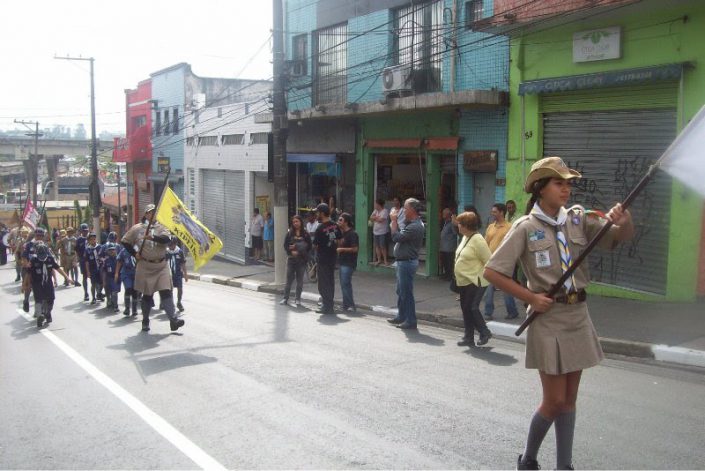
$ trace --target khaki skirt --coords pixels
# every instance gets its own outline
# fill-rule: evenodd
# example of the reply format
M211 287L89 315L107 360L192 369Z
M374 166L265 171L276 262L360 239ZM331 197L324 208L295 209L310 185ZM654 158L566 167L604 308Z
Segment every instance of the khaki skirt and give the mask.
M586 302L569 305L556 303L547 313L540 314L528 329L526 347L526 368L537 369L548 374L557 375L582 370L597 365L604 357L598 337L589 315Z
M152 263L145 260L140 260L137 264L135 276L134 289L144 295L150 296L161 290L172 290L172 285L171 272L168 263L164 260L157 263Z

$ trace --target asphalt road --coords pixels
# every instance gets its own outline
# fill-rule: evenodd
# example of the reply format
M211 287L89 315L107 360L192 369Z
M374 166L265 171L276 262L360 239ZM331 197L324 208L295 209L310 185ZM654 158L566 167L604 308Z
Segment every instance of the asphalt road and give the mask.
M310 310L280 307L270 295L194 281L186 284L184 328L173 335L162 312L156 314L150 334L140 333L139 318L128 318L83 303L81 288L58 288L53 325L39 332L20 306L20 298L10 265L0 269L0 469L37 469L352 468L419 469L512 468L523 448L528 422L541 396L537 373L523 368L523 346L493 339L486 348L468 349L455 346L459 333L422 324L418 333L406 333L388 326L383 318L363 315L322 318ZM584 373L578 412L574 456L576 468L643 469L705 468L705 372L610 359ZM554 437L551 430L538 457L545 470L555 466Z

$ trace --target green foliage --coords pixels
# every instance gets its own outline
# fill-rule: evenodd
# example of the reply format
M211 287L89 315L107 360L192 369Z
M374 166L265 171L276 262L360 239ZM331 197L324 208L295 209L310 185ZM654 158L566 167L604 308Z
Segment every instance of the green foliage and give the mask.
M81 221L83 223L87 223L90 227L90 222L92 218L92 209L90 205L88 205L84 208L84 212L83 217Z
M76 225L80 225L83 219L83 213L79 204L78 200L74 200L74 216L75 214Z

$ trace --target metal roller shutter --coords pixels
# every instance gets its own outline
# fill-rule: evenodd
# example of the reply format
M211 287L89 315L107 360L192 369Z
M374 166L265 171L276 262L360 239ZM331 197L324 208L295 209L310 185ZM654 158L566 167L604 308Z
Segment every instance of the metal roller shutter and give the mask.
M152 198L150 192L141 190L138 189L138 209L135 214L137 221L141 220L144 213L145 209L148 204L152 203Z
M676 109L635 110L544 113L544 156L561 156L569 166L581 172L584 177L573 189L572 204L580 204L589 209L606 210L618 201L622 201L644 174L650 164L657 160L676 135ZM621 245L614 251L595 250L589 258L591 278L595 281L658 294L665 294L666 284L671 181L662 171L658 174L636 200L631 209L636 229L634 241Z
M201 179L200 218L206 227L219 237L222 241L226 242L225 211L224 178L225 172L220 170L202 170Z
M241 171L227 171L225 174L225 216L226 238L223 238L224 245L223 250L227 257L242 263L246 263L245 232L246 211L245 204L245 172Z

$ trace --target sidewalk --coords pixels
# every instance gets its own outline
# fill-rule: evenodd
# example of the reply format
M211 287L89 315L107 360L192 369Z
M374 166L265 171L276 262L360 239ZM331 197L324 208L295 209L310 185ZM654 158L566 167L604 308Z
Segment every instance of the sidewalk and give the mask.
M591 316L605 352L615 354L652 359L685 365L705 367L705 303L665 303L645 302L591 295L588 300ZM422 320L455 327L463 327L461 311L455 294L448 290L448 282L417 276L415 280L415 293L417 308L417 317ZM263 292L277 292L274 282L274 266L262 264L245 266L219 259L213 259L197 273L190 274L194 278ZM393 316L396 306L394 268L380 267L371 272L356 272L353 278L354 294L358 308L382 315ZM504 320L505 312L501 293L496 293L494 320L487 323L494 335L516 341L524 341L514 336L514 332L523 319ZM318 300L316 283L305 282L303 299ZM340 303L341 296L339 285L336 281L336 303Z

